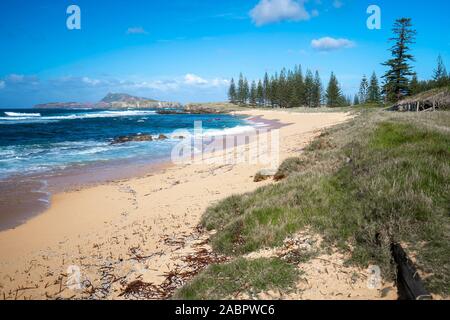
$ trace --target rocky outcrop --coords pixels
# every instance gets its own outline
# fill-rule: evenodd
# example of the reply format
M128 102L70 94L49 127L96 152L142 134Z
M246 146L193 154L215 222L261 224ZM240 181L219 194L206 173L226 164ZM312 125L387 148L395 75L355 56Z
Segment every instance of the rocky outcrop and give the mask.
M191 114L224 114L230 112L221 108L216 108L213 106L204 105L200 104L189 104L184 107L184 112Z
M131 142L144 142L153 141L153 137L150 135L144 134L140 134L142 135L135 135L121 136L114 138L113 142L110 144L121 144Z
M168 115L193 114L227 114L234 111L238 110L237 106L227 103L192 103L186 105L182 108L173 108L161 109L156 112L159 114Z
M151 135L147 134L134 134L136 135L131 135L121 136L114 138L111 144L120 144L132 142L141 142L158 141L162 141L170 139L169 137L163 134L157 135L159 136L155 138ZM177 139L182 140L186 138L183 136L179 136L175 137L172 138Z
M238 106L228 103L192 103L185 106L177 102L157 101L157 100L134 96L122 93L108 93L102 100L96 103L62 102L55 102L36 105L35 108L42 109L46 109L51 108L55 109L59 108L64 109L78 109L82 108L97 109L111 109L115 110L126 109L157 109L157 113L162 115L183 114L226 114L238 110Z
M182 109L182 104L175 102L167 102L133 96L121 93L108 93L99 103L81 103L75 102L63 103L56 102L44 104L36 105L35 108L42 109L54 108L73 109L85 108L104 109L176 109Z
M139 97L132 96L127 94L115 93L110 93L96 105L101 108L111 108L116 109L131 108L144 109L150 108L154 109L175 108L180 108L183 106L179 103L173 102L166 102L150 99Z
M156 113L163 115L178 115L189 114L189 112L187 112L182 109L161 109L156 111L158 112Z
M128 94L120 93L108 93L100 102L106 103L123 102L133 104L131 103L148 102L159 102L157 101L152 99L148 99L139 97L132 96Z
M167 135L161 134L159 135L157 140L161 140L159 141L164 140L170 139L166 136Z

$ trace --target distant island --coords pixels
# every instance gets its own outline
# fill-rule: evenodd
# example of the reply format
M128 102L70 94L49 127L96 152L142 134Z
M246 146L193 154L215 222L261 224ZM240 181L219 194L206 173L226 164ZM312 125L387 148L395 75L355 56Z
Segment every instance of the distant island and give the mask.
M120 93L108 93L102 100L97 103L64 102L54 102L35 105L34 108L39 109L59 108L70 109L88 108L103 109L126 109L133 108L138 109L153 108L157 109L176 108L182 108L181 104L177 102L167 102L132 96L128 94Z

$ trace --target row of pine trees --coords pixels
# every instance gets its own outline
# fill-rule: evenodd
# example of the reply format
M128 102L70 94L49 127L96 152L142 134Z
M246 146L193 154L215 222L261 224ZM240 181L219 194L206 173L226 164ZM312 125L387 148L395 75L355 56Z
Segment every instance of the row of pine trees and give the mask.
M410 86L411 95L413 95L426 91L436 88L447 87L445 86L450 86L450 73L448 73L441 55L439 55L437 61L437 65L434 71L433 78L430 80L423 80L419 81L417 75L418 74L414 74L411 81Z
M249 83L246 77L241 74L237 83L232 78L228 92L229 102L237 104L255 106L290 108L301 106L316 108L320 107L324 104L330 107L346 106L351 104L351 99L343 96L341 89L336 76L332 73L327 88L324 90L318 70L314 74L310 69L303 74L301 66L297 66L292 70L288 70L284 69L280 72L270 76L266 73L263 79Z
M375 72L374 71L369 81L364 74L363 79L362 78L358 94L354 98L353 105L367 104L369 103L374 104L378 104L382 102L381 90L380 88L379 81Z
M416 32L412 27L411 19L407 18L396 19L393 29L394 36L391 40L394 44L391 49L391 58L382 64L388 68L383 77L383 82L381 86L375 71L370 78L363 76L358 93L353 98L344 96L339 83L333 72L331 75L327 87L323 88L322 82L318 70L314 73L308 69L304 75L301 66L297 66L292 70L284 70L271 76L266 73L263 79L250 82L241 74L237 83L231 79L228 95L230 103L245 105L270 107L291 108L301 106L313 108L317 108L322 106L335 107L364 104L379 104L383 102L395 102L406 96L412 95L438 87L450 86L450 75L447 71L441 56L438 57L438 62L432 80L420 81L411 64L415 59L411 52L411 46L415 41Z

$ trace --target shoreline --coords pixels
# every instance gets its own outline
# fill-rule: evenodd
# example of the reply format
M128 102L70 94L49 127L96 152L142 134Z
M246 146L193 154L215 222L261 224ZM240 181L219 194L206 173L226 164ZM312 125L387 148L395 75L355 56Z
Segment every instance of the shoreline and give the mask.
M0 232L5 231L19 227L28 221L48 210L51 205L51 199L54 194L82 189L129 179L137 178L151 174L156 174L165 168L173 164L169 155L156 158L140 157L125 159L111 159L104 162L98 161L81 165L71 165L62 169L55 169L50 171L24 175L16 174L0 181L0 191L2 195L0 199L0 212L4 213L0 218ZM250 117L240 114L253 128L265 121L256 117L257 122ZM269 121L265 124L270 128L278 128L278 125Z
M157 173L114 181L76 190L54 194L52 204L49 209L15 229L0 232L0 290L7 299L13 297L18 288L33 288L21 293L19 299L30 298L54 299L59 298L84 298L91 292L91 297L99 299L112 299L119 298L123 285L137 279L156 284L164 282L164 274L182 265L182 257L195 251L198 245L209 246L204 243L208 235L197 232L198 223L206 208L213 203L233 194L249 192L273 182L269 181L254 183L253 176L265 166L251 164L221 165L205 163L167 166ZM280 161L299 154L306 145L325 128L344 122L351 117L346 113L317 113L305 114L256 109L235 113L252 117L280 123ZM96 288L102 285L102 271L106 267L114 269L115 276L121 279L102 291L73 291L64 287L68 267L76 265L82 270L82 278Z
M76 167L40 174L21 176L14 176L0 182L0 190L4 196L0 204L0 212L8 212L7 216L1 216L2 220L0 224L0 232L17 228L43 213L51 207L51 199L55 194L71 192L82 189L95 187L104 184L112 183L116 181L135 178L158 172L170 164L171 161L159 159L152 161L142 161L138 163L128 160L108 161L108 163L99 163L91 164L81 167Z

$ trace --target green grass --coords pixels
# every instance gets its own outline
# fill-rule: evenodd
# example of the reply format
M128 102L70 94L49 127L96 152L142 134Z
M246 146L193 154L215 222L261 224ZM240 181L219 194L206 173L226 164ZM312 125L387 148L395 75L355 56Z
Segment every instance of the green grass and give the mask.
M301 159L290 159L279 168L287 179L277 184L261 188L253 193L231 197L208 209L203 218L203 226L218 231L212 238L213 248L222 253L238 256L268 246L279 246L286 237L307 226L323 234L327 242L350 252L349 243L353 246L351 262L363 266L374 263L381 266L387 279L392 277L394 271L391 264L389 247L391 242L396 241L407 244L408 250L414 253L419 268L432 275L425 280L431 292L450 295L450 272L448 254L450 250L450 114L445 112L421 114L401 114L368 110L351 122L328 131L311 144Z
M229 263L209 266L207 270L203 272L191 282L176 292L173 299L194 300L213 300L226 298L241 293L255 294L272 289L280 289L285 290L294 285L298 275L298 273L295 267L279 259L264 259L248 260L240 258Z
M275 176L274 177L276 181L278 181L286 178L293 172L300 172L306 168L310 164L306 159L302 159L295 157L294 158L290 158L283 162L279 168Z

